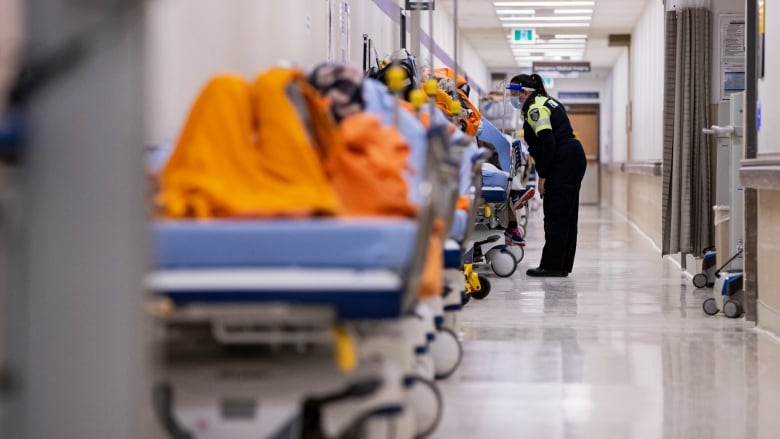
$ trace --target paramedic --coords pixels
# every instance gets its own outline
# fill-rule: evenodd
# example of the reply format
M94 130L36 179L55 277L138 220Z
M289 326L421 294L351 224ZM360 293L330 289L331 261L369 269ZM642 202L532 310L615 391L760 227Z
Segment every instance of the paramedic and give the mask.
M586 158L582 145L575 137L569 120L563 105L548 96L541 77L537 74L521 74L512 78L508 87L510 91L512 105L522 111L524 123L524 137L529 147L529 151L536 163L536 169L539 176L538 189L543 201L545 240L541 261L538 267L527 270L527 275L538 277L564 277L571 273L576 249L579 199L579 194L586 167Z

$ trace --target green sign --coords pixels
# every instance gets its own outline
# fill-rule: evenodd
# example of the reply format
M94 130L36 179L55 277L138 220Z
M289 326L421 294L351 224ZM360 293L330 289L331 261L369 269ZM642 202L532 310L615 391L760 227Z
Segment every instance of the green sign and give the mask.
M528 43L534 42L534 37L535 37L533 29L513 29L513 41L516 42L530 42Z

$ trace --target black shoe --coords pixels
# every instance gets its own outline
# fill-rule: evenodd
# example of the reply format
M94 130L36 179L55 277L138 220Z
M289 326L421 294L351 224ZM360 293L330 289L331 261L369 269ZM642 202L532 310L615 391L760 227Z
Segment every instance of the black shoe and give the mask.
M554 271L541 268L534 268L527 270L526 275L533 277L565 277L569 274L564 272L558 271Z

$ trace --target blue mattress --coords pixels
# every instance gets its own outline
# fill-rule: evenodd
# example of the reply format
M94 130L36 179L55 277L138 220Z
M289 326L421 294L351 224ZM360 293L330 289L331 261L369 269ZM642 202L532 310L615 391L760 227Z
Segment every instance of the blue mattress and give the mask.
M396 318L401 315L402 291L398 290L376 291L354 291L350 290L321 292L311 291L261 290L253 291L208 290L187 292L173 291L161 293L173 301L177 306L185 306L189 304L206 304L245 303L250 304L283 302L287 304L308 305L326 305L334 307L339 320L359 320Z
M412 258L416 237L417 223L410 219L371 219L349 220L328 218L322 219L288 220L259 220L167 221L156 222L153 227L153 265L154 269L290 267L315 268L386 269L398 272L404 272Z
M480 140L486 141L492 144L496 149L501 167L506 170L510 169L511 159L511 146L508 140L504 136L490 121L483 117L483 126L482 133L480 137Z
M444 269L458 269L462 267L462 250L460 245L456 242L450 240L445 244L444 249Z
M500 203L506 201L507 197L507 189L509 181L509 176L506 172L499 170L492 166L485 165L482 169L482 177L483 181L482 194L483 199L490 203Z
M483 167L482 172L483 187L499 187L506 188L508 185L509 175L505 172L491 168Z

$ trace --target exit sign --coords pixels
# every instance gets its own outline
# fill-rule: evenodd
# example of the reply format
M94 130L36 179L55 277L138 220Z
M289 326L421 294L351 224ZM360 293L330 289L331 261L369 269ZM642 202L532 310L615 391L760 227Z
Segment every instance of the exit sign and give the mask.
M534 42L535 35L533 29L513 29L513 42L526 42L530 43Z

